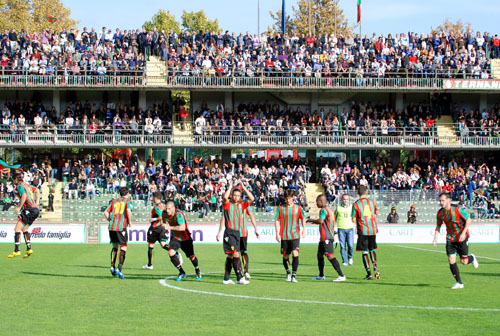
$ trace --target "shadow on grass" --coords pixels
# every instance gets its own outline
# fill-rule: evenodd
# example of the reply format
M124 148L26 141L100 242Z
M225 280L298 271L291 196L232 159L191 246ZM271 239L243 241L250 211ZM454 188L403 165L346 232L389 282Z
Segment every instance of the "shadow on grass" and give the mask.
M364 281L364 283L367 283L375 285L389 286L408 287L433 287L433 285L422 283L415 284L395 283L384 282L380 282L376 280L371 280L373 281ZM363 281L359 281L359 282L363 283Z
M94 268L103 269L107 269L111 268L109 266L95 265L63 265L66 267L71 267L88 268Z
M500 277L500 273L481 272L469 272L466 274L476 276L495 276Z
M41 276L51 277L72 278L100 279L108 279L119 278L117 277L113 277L111 274L107 275L92 275L70 274L58 274L50 273L34 272L24 271L23 274ZM157 276L152 275L148 275L128 274L124 271L125 279L136 280L158 280L163 277L156 275Z

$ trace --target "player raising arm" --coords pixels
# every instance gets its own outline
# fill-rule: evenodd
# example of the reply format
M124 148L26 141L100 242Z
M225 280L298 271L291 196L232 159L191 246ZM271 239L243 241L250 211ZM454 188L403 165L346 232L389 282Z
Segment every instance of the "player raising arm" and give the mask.
M468 213L464 210L456 206L451 204L451 197L449 193L445 192L440 194L439 200L441 207L437 214L437 223L434 236L433 244L436 246L441 227L443 223L446 225L447 234L446 243L446 250L451 271L456 281L452 289L460 289L465 288L460 277L459 269L456 263L456 255L460 254L461 263L465 265L472 263L474 268L478 268L479 264L474 254L469 255L468 251L469 227L471 223L471 219Z

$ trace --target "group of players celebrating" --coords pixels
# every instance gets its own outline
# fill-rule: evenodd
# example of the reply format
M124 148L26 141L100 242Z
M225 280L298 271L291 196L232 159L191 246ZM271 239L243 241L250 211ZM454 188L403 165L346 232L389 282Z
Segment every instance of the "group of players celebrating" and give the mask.
M319 195L316 200L320 215L317 219L307 218L302 207L294 203L294 191L288 190L285 194L285 204L277 208L275 220L276 240L281 243L281 251L287 281L294 283L298 282L296 275L298 274L300 238L306 238L306 223L318 225L320 236L317 254L319 275L312 280L324 280L325 255L338 275L334 282L347 281L334 252L335 225L341 223L345 226L350 212L350 219L356 227L358 237L356 250L361 252L363 264L367 273L365 280L380 279L376 253L377 248L376 235L378 231L376 217L378 213L375 203L367 197L367 189L362 185L358 191L359 199L349 206L349 196L344 195L341 203L334 212L329 209L325 195ZM252 224L258 239L260 235L255 218L250 208L255 196L248 190L248 181L231 180L223 197L223 214L216 239L223 242L223 248L226 255L223 284L236 284L230 277L232 269L236 275L236 283L245 285L250 283L249 260L247 248L248 224ZM167 250L172 263L179 273L175 281L180 281L186 277L186 273L182 267L183 261L179 251L181 249L194 266L197 280L201 280L202 276L194 250L193 242L184 213L176 208L173 201L162 204L162 194L158 192L153 195L154 204L147 236L148 250L148 263L142 269L153 269L152 261L155 243L158 242L163 249ZM441 227L444 223L447 231L446 248L451 271L456 282L452 289L464 289L455 256L459 254L462 265L471 264L477 269L479 265L476 256L468 252L469 229L471 222L469 214L463 209L451 204L451 196L445 192L438 197L441 207L437 214L437 223L433 242L436 246ZM109 223L109 237L112 244L110 274L125 279L122 270L127 250L128 236L127 228L132 226L132 216L133 206L126 186L119 189L119 197L112 199L104 214ZM37 188L23 182L23 173L16 173L12 179L21 200L16 210L19 214L15 229L15 250L8 257L13 258L21 255L19 248L21 232L24 236L27 248L24 258L33 254L30 239L29 227L39 215L40 194ZM351 251L349 251L349 265L353 264ZM242 202L242 191L246 194L246 201ZM343 249L344 266L348 265ZM371 270L370 261L373 265L373 276ZM166 232L170 232L170 241ZM292 259L290 272L290 254Z

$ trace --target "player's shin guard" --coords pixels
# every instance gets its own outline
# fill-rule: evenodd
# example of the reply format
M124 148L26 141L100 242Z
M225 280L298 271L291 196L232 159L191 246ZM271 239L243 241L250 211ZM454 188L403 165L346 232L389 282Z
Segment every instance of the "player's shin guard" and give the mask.
M229 280L231 272L232 266L232 258L228 257L226 258L225 267L224 280Z
M456 263L452 263L454 264L450 264L450 269L454 277L458 283L462 283L461 280L460 276L459 269Z
M179 271L179 273L185 273L183 269L177 256L175 254L174 256L170 256L170 259L172 263Z
M21 233L20 232L15 232L15 250L13 251L18 252L19 250L20 243L20 239Z
M114 247L113 247L111 251L111 267L114 268L115 268L117 255L118 251L118 249Z
M249 258L247 253L245 252L242 253L242 258L243 262L244 272L247 273L249 268L248 267Z
M125 259L126 255L126 251L121 249L120 250L119 261L118 268L121 273L122 269Z
M25 232L23 233L27 249L28 250L32 249L31 248L31 242L30 240L31 236L29 232Z
M340 267L340 265L337 259L334 257L333 259L329 260L331 263L336 272L337 272L339 276L344 276L344 275Z
M377 260L376 253L373 249L373 251L370 251L370 257L371 261L373 264L374 270L377 271L378 269L377 264Z
M318 257L318 262L319 276L322 277L324 276L324 269L325 263L324 258L322 255L320 259L320 257Z
M242 277L241 266L241 262L240 258L233 258L232 260L232 264L236 274L237 280L238 282Z
M370 264L368 253L362 253L363 263L365 268L368 275L371 275Z
M283 265L288 275L290 273L289 266L290 262L289 264L289 259L287 259L283 258Z
M154 248L152 247L148 247L148 266L152 266L152 261L154 253Z
M297 256L292 256L292 276L295 276L297 272L299 264L299 257Z

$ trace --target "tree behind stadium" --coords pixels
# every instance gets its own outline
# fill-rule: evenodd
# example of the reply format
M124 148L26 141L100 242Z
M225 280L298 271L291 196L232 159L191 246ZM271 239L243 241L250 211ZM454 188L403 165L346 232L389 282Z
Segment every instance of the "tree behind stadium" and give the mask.
M337 36L341 35L345 36L352 33L352 27L350 27L348 21L345 17L343 11L339 5L339 0L298 0L297 6L292 6L292 15L287 15L286 21L286 29L289 36L295 33L301 34L302 33L309 34L309 5L311 2L311 34L318 36L325 33L329 35L336 32ZM268 32L274 33L281 32L281 9L275 13L270 11L271 18L276 22L270 27L268 27Z
M70 9L65 7L60 0L0 0L0 23L0 27L7 29L15 28L18 32L23 29L28 32L41 32L45 29L60 31L67 29L75 28L78 22L74 20L70 17L71 13Z
M211 32L219 32L219 23L218 19L210 20L204 12L203 10L196 12L188 12L184 10L181 17L182 21L182 25L187 31L196 33L200 31L204 32L207 30Z

